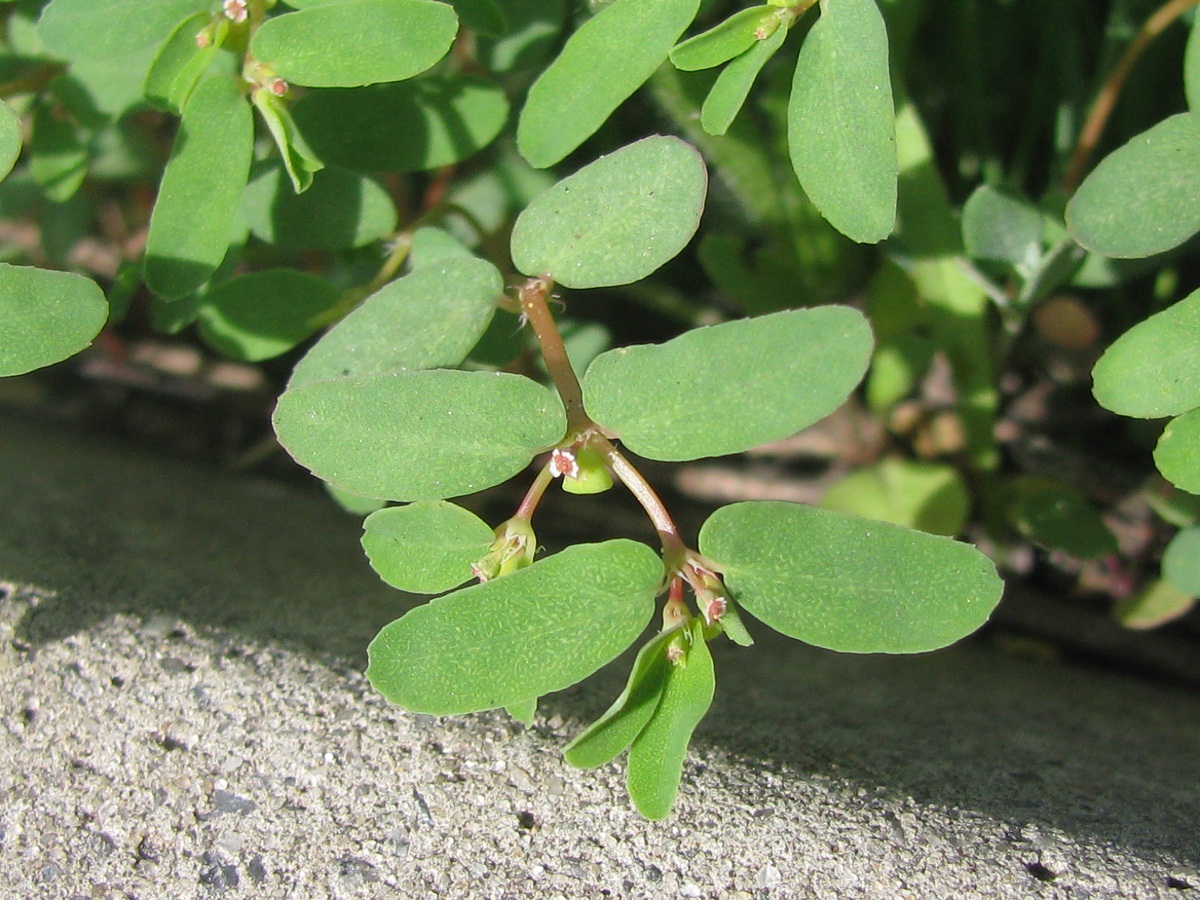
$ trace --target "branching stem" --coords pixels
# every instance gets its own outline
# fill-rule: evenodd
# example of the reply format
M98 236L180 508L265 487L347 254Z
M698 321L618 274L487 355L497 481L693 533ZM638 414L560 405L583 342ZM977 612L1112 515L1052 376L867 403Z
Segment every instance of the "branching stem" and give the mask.
M584 411L581 386L568 358L564 342L549 310L547 300L554 282L548 275L537 278L532 278L519 288L519 300L522 314L533 330L547 368L566 409L569 432L579 432L594 426Z

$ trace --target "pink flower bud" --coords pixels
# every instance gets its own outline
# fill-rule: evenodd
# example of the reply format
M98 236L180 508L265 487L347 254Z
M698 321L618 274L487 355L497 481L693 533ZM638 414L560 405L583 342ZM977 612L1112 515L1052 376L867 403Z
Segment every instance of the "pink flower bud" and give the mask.
M248 5L246 0L224 0L222 7L223 12L226 17L236 23L244 22L248 16Z
M269 88L274 95L279 96L283 96L289 91L289 85L283 78L276 78L269 83Z

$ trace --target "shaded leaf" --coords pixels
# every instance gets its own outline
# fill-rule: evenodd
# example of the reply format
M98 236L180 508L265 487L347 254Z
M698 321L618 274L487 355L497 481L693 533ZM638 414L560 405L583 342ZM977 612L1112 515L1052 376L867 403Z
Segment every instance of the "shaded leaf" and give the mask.
M508 28L508 24L503 11L495 0L449 0L463 26L485 36L496 37L504 35Z
M1164 310L1135 325L1108 348L1093 369L1093 394L1102 406L1122 415L1146 418L1177 415L1200 405L1200 298L1199 289Z
M872 349L872 335L864 317L851 308L830 306L807 310L795 310L695 329L662 345L635 345L606 352L595 359L583 378L585 405L593 420L616 433L630 450L648 458L677 461L736 453L791 435L816 422L840 406L864 375Z
M1042 214L1026 200L1013 192L982 184L968 199L963 209L963 241L967 254L975 259L1008 263L1023 278L1029 278L1041 258L1043 222Z
M1180 592L1191 597L1200 597L1200 526L1192 525L1179 531L1168 544L1162 556L1162 574L1164 579Z
M1172 116L1133 138L1103 159L1084 181L1068 205L1066 213L1068 227L1077 241L1089 250L1111 257L1143 257L1163 252L1181 244L1200 229L1200 129L1194 116L1186 113Z
M572 35L557 58L545 69L530 89L518 121L517 140L520 153L536 168L544 168L560 161L596 131L619 105L631 96L667 58L668 53L695 16L701 0L614 0Z
M496 300L502 295L503 281L498 271L486 261L470 257L435 262L381 288L322 337L296 366L288 387L294 388L310 382L381 373L405 369L425 369L456 366L464 360L484 332L494 313Z
M520 722L527 727L531 727L535 721L538 704L538 698L534 697L526 700L511 704L505 706L505 709L512 718Z
M151 290L165 299L180 299L203 284L222 261L229 246L238 207L250 167L253 139L253 123L250 108L233 78L212 77L197 86L187 106L163 177L150 221L146 244L145 279Z
M756 79L764 66L782 46L788 34L787 28L778 28L769 38L756 42L750 49L727 65L717 78L705 99L701 109L701 127L710 135L724 135L742 108Z
M0 102L0 180L8 175L21 151L21 127L20 120L7 103Z
M394 373L311 383L285 391L280 398L273 417L277 437L293 458L324 480L365 497L399 500L443 499L475 492L507 480L525 467L534 455L562 439L566 426L563 406L549 390L522 376L499 373L430 370Z
M825 0L820 17L804 40L797 63L788 110L788 142L792 165L806 194L831 224L848 237L863 243L876 243L893 231L896 215L897 183L896 131L888 63L888 44L885 26L874 0Z
M270 133L280 154L280 158L295 193L299 194L308 190L312 184L314 173L324 168L324 163L312 150L297 129L288 107L284 101L269 90L258 89L251 92L251 101L260 114Z
M939 535L952 536L962 531L970 509L970 495L957 470L945 464L888 458L870 468L855 472L831 487L820 501L823 508L879 520Z
M715 679L712 659L703 635L703 620L694 619L684 632L691 640L681 665L670 665L661 698L650 720L630 746L626 780L629 794L639 812L648 819L657 820L667 817L673 805L681 779L683 765L692 733L709 709L715 690Z
M1184 69L1184 86L1189 109L1193 112L1200 110L1200 27L1197 23L1197 19L1193 18L1185 50Z
M368 679L388 700L412 711L443 715L522 705L530 698L566 688L596 671L632 643L650 621L663 569L658 557L648 546L624 539L574 546L509 575L455 592L415 609L385 627L369 645Z
M933 650L965 637L985 622L1000 598L1003 586L992 562L970 545L888 524L779 501L750 501L718 508L701 529L698 549L721 568L723 578L739 604L769 627L811 644L843 652L909 653Z
M537 196L517 218L512 235L512 256L517 269L529 276L549 274L559 283L574 289L628 284L646 277L678 254L696 233L706 194L708 176L702 159L691 146L673 137L653 136L636 142L596 160Z
M485 556L496 536L492 528L470 511L446 501L424 501L402 506L385 508L373 513L365 520L362 544L373 568L386 583L401 590L419 593L438 593L457 587L472 578L471 566Z
M501 73L520 70L531 71L549 53L563 25L567 6L566 0L499 0L508 23L507 34L493 39L482 36L475 42L478 60L492 72Z
M458 21L451 6L431 0L342 0L336 3L308 7L297 12L271 17L258 29L251 41L250 53L290 82L311 87L349 87L408 79L430 68L447 53L457 33Z
M758 31L773 14L777 7L765 5L740 10L713 27L678 44L670 51L669 58L676 68L686 71L694 71L716 67L739 56L756 43Z
M387 502L372 498L365 498L349 492L344 491L326 483L322 483L326 491L338 506L347 512L359 516L366 516L384 507Z
M1166 580L1162 579L1152 582L1132 596L1119 602L1113 610L1115 618L1125 627L1133 629L1146 629L1155 628L1184 615L1190 611L1195 604L1195 598L1191 595L1181 592Z
M45 7L38 25L38 33L50 50L69 59L97 59L115 56L156 44L166 38L178 22L205 5L201 0L90 0L54 0Z
M48 197L56 202L64 202L74 195L86 178L89 155L87 145L75 124L50 105L42 104L35 109L32 118L32 130L29 149L31 173Z
M228 31L228 20L221 20L211 42L204 48L197 46L196 35L213 20L209 12L199 12L180 23L158 50L143 82L143 92L147 100L157 108L179 114L185 106L190 95L220 50L221 44Z
M1173 419L1167 424L1154 452L1154 460L1161 474L1176 487L1194 494L1200 494L1200 407Z
M101 289L91 280L77 274L0 264L0 376L19 375L63 360L87 348L104 325L108 315L108 307Z
M1011 515L1013 523L1022 534L1041 546L1062 551L1083 559L1097 558L1112 555L1118 551L1116 540L1098 511L1077 492L1053 483L1045 483L1036 479L1024 479L1018 483L1016 500Z

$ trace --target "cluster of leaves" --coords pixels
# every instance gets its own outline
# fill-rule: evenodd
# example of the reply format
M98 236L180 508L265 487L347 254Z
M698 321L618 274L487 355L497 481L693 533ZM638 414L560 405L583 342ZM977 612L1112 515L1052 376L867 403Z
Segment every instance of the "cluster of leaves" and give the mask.
M0 137L0 209L38 216L47 264L69 268L66 247L87 231L101 183L145 238L100 287L84 275L0 262L0 375L18 375L74 355L137 303L165 333L190 328L215 351L252 363L291 354L290 376L272 417L279 442L365 520L364 549L382 579L401 590L440 596L385 627L370 647L369 678L391 700L411 710L447 715L502 707L529 722L541 696L578 682L638 642L661 602L661 630L640 648L625 691L565 752L573 765L601 766L628 750L628 790L644 815L665 817L674 801L689 740L714 696L713 639L752 644L753 621L814 645L847 652L921 652L947 645L980 627L999 600L1001 584L991 560L952 537L964 533L976 504L998 542L1011 533L1080 558L1111 557L1117 541L1079 489L1003 469L995 434L1002 407L999 375L1034 320L1066 290L1113 289L1135 276L1113 259L1170 253L1200 229L1193 172L1199 132L1190 112L1169 117L1106 158L1073 195L1072 175L1033 202L996 157L960 210L934 158L927 105L914 100L937 44L928 22L1003 33L1030 10L924 15L920 0L774 0L747 8L720 0L608 0L579 13L560 0L18 0L6 9ZM734 454L792 435L830 414L858 389L880 419L895 419L940 364L949 370L954 397L944 415L958 438L927 453L888 455L833 486L819 508L765 500L717 509L690 546L629 454L672 463ZM1200 492L1200 381L1193 377L1200 338L1200 293L1135 325L1095 366L1096 399L1122 415L1172 418L1154 455L1161 472L1182 491ZM661 270L694 243L696 261L736 316L656 344L610 347L603 329L549 312L553 293L618 289L694 316L699 304L665 285ZM568 493L597 493L621 483L647 511L660 547L618 538L539 557L533 514L556 479ZM1179 613L1200 591L1200 511L1176 493L1152 501L1179 531L1168 547L1161 574L1126 610L1126 622L1145 625ZM452 501L519 476L534 462L537 470L515 515L494 527ZM639 93L688 141L632 129L621 111ZM1200 90L1200 48L1186 51L1187 97ZM963 169L972 151L942 135ZM579 154L565 179L543 172ZM710 166L720 183L720 203L708 203ZM1050 169L1075 167L1058 145ZM1062 38L1047 15L1046 47ZM138 188L157 179L152 205Z

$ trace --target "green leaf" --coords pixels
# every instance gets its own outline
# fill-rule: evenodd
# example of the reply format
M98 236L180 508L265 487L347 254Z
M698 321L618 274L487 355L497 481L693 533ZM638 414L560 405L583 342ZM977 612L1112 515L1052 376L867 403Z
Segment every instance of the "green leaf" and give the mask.
M1184 84L1188 107L1193 112L1200 110L1200 26L1194 16L1190 29L1185 51L1184 68Z
M315 174L309 189L302 194L297 194L284 167L275 160L256 166L242 196L240 212L254 235L263 241L291 249L337 250L361 246L384 237L394 231L397 223L397 211L389 195L375 180L339 169L327 168Z
M1191 597L1200 597L1200 526L1193 525L1179 531L1172 539L1164 551L1162 558L1162 572L1164 579L1179 591Z
M323 482L325 490L338 506L347 512L359 516L366 516L384 507L387 502L372 498L365 498L349 492L343 491Z
M991 561L969 545L899 527L781 501L732 503L716 511L700 529L699 550L721 568L723 579L740 605L770 627L805 642L841 652L907 653L934 650L966 636L983 624L1000 599L1003 585Z
M1066 213L1068 227L1077 241L1089 250L1108 256L1121 258L1150 256L1178 246L1200 230L1200 131L1195 116L1186 113L1172 116L1138 135L1106 157L1084 181L1068 205Z
M822 499L821 506L826 509L875 519L939 535L952 536L962 531L970 509L970 496L961 477L954 467L944 464L887 458L873 467L855 472L829 489Z
M278 356L290 350L317 330L321 315L336 305L340 297L340 291L324 279L291 269L272 269L236 277L216 286L205 295L198 312L201 337L211 346L230 357L250 362L257 362Z
M328 163L361 172L392 171L406 172L432 169L465 159L489 144L506 124L509 108L503 89L479 76L461 75L452 77L432 76L405 82L360 88L312 91L296 103L293 111L297 125L317 155Z
M963 240L967 255L974 259L1008 263L1023 279L1027 279L1036 268L1042 255L1043 216L1038 209L1014 192L982 184L968 199L963 209Z
M49 104L42 104L35 109L32 119L32 132L30 140L30 169L35 179L50 199L60 203L72 197L82 184L86 176L89 156L87 146L74 123Z
M504 13L494 0L449 0L463 26L484 36L497 37L504 35L508 27Z
M888 68L888 44L885 26L874 0L825 0L821 16L804 40L796 66L788 112L788 142L792 165L806 194L833 226L853 240L874 244L890 234L895 224L897 189L896 137L892 94Z
M1184 615L1192 609L1195 604L1195 597L1180 591L1163 578L1152 582L1133 596L1119 602L1113 610L1115 618L1125 627L1133 629L1146 629L1155 628Z
M661 561L648 546L624 539L575 546L505 576L455 592L415 609L385 627L369 645L367 678L390 701L412 711L439 715L456 714L522 704L532 697L560 690L586 678L630 645L650 621L663 571Z
M75 0L54 0L43 10L37 32L50 50L68 59L97 59L116 56L156 44L168 36L179 21L206 5L199 0Z
M701 109L701 127L710 135L724 135L742 108L756 79L764 66L782 46L788 34L787 28L778 28L770 37L757 42L748 50L728 65L717 78L705 99Z
M1145 418L1177 415L1200 405L1200 298L1199 289L1164 310L1135 325L1108 348L1093 369L1093 394L1102 406L1122 415Z
M210 43L202 48L197 45L196 35L212 22L212 15L206 12L199 12L180 23L159 49L143 83L143 93L150 103L160 109L178 114L185 106L192 92L218 53L228 29L228 20L222 19Z
M672 47L696 15L700 0L614 0L571 36L558 57L545 69L530 89L518 122L517 139L521 155L536 168L544 168L560 161L596 131L614 111L640 87L666 59Z
M0 102L0 179L7 177L20 153L21 147L21 124L18 117L7 103Z
M19 375L63 360L86 348L104 325L108 315L108 307L101 289L91 280L76 274L0 264L0 376Z
M673 137L652 136L596 160L539 195L518 217L512 233L512 256L517 269L529 276L551 275L559 283L574 289L628 284L646 277L678 254L694 236L703 209L708 179L703 161L693 147Z
M583 382L585 407L596 422L613 431L632 452L649 458L676 461L736 453L796 433L832 412L844 401L864 375L873 348L870 329L860 312L846 307L831 306L789 311L692 330L662 345L641 345L619 348L600 355L587 370Z
M408 261L413 270L424 268L449 260L474 257L471 251L450 233L439 228L424 226L413 231ZM453 365L453 363L438 363L438 365Z
M430 68L447 53L457 33L458 21L451 6L431 0L342 0L267 19L251 40L250 53L290 82L311 87L349 87L408 79Z
M715 690L715 679L712 659L703 635L703 621L694 619L686 633L692 640L681 663L670 667L660 701L651 719L630 747L627 769L627 786L629 794L639 812L648 819L656 820L664 818L670 813L678 791L687 750L693 731L709 709Z
M506 704L505 709L512 718L520 722L527 727L531 727L535 721L538 703L538 697L528 699L507 705Z
M250 167L253 141L253 122L250 108L233 78L213 77L199 83L188 103L160 187L150 221L146 245L145 280L151 290L165 299L181 299L204 283L222 261L229 246L238 207Z
M424 501L398 507L389 507L373 513L365 520L362 544L372 566L384 581L397 589L418 593L439 593L457 587L472 578L471 566L485 556L496 536L492 528L470 511L446 501Z
M1154 460L1161 474L1176 487L1194 494L1200 494L1200 407L1173 419L1167 424L1154 452Z
M594 768L607 764L627 749L649 721L658 706L667 681L671 664L666 654L667 644L680 633L674 629L656 636L641 648L635 660L624 690L607 710L564 748L563 754L569 764L579 768Z
M500 0L508 25L507 33L494 39L481 36L476 42L476 53L479 61L495 74L521 70L532 71L551 50L562 27L566 12L567 0Z
M258 89L251 92L251 101L262 117L279 151L281 160L296 194L303 193L311 187L314 173L324 168L324 163L314 153L298 130L287 106L282 98L265 89Z
M487 262L471 257L443 260L416 271L381 288L327 333L296 366L288 387L295 388L310 382L383 373L403 369L426 369L459 365L479 340L494 314L496 300L503 294L503 281L498 271Z
M676 45L670 52L669 59L679 70L694 71L716 67L739 56L760 40L756 34L766 19L772 18L777 7L765 5L740 10L717 25Z
M281 444L299 462L325 481L362 496L406 501L447 498L472 493L505 481L523 469L534 455L561 441L566 428L565 411L551 391L522 376L499 373L432 370L375 375L306 384L282 394L272 419Z
M1096 509L1077 492L1053 483L1046 483L1036 479L1024 479L1017 484L1017 500L1010 516L1018 531L1039 545L1066 552L1081 559L1099 558L1115 554L1118 549L1115 538Z

